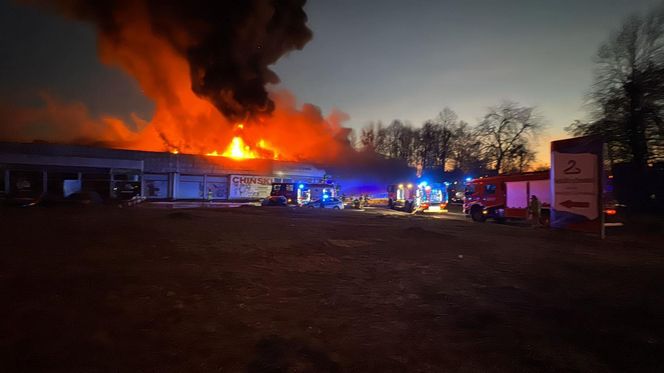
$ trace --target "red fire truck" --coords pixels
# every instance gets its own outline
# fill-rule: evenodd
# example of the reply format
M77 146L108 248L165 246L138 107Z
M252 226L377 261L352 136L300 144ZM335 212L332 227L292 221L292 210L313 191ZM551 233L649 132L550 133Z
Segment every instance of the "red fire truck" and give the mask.
M270 196L284 196L287 198L288 204L299 205L318 199L325 198L331 198L336 196L335 184L322 184L300 183L272 183L272 187Z
M402 210L407 212L411 212L414 210L416 202L416 188L414 184L410 183L397 184L389 185L387 189L388 193L388 207L392 209Z
M550 175L549 171L541 171L504 175L475 179L467 184L464 203L464 212L475 221L482 222L489 218L499 221L507 219L528 219L531 197L535 196L540 202L540 223L547 226L550 221L550 214L552 199L551 194ZM605 186L602 197L603 202L605 226L622 226L621 218L617 213L617 208L622 206L615 201L607 187L610 183L610 177L604 182Z
M393 209L409 212L423 212L427 213L432 212L447 212L448 195L446 186L443 184L437 184L429 185L425 182L420 182L419 184L409 183L394 184L388 186L388 206Z
M466 187L464 205L464 212L475 221L482 222L489 218L499 221L506 219L527 219L531 197L536 196L541 205L540 219L542 224L548 224L551 204L550 180L548 171L541 171L497 176L475 179L468 183Z

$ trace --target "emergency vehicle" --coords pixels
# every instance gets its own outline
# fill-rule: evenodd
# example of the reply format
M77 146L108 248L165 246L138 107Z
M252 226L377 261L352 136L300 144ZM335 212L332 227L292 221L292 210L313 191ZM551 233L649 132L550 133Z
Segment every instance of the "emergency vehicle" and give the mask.
M435 184L429 185L425 181L418 184L410 183L405 183L389 185L387 189L388 193L388 207L392 209L400 210L408 212L419 212L430 213L447 212L448 195L446 186L443 184Z
M539 219L540 224L548 226L550 222L550 215L552 199L551 194L550 171L538 171L481 178L470 181L466 187L463 209L465 214L471 217L474 221L482 222L489 218L499 221L510 219L528 219L531 206L532 196L536 197L540 204ZM612 198L606 187L603 193L604 213L605 225L623 225L616 209L618 205Z
M466 187L464 203L464 213L469 216L475 221L482 222L489 218L497 220L512 219L527 219L529 215L529 207L532 196L536 197L540 204L540 219L542 224L547 224L550 216L551 199L549 175L547 171L502 175L475 179L469 182Z
M272 187L270 196L283 196L287 198L288 204L301 205L316 200L336 197L336 190L334 184L323 184L301 183L272 183Z

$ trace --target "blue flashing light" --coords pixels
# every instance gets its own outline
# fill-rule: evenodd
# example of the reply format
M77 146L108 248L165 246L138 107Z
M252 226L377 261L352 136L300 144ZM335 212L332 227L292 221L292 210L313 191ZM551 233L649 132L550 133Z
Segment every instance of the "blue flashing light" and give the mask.
M470 182L474 179L471 177L466 177L465 181L468 182Z
M304 184L299 184L298 188L300 189L304 189Z
M425 181L423 181L418 185L422 187L423 186L427 186L427 182Z

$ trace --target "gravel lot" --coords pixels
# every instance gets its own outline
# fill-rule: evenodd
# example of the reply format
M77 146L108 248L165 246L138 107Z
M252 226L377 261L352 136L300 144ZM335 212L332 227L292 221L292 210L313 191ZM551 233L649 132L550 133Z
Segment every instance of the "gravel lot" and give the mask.
M455 214L436 219L375 210L361 211L246 207L182 209L142 208L45 208L0 210L2 240L0 244L0 372L400 372L664 372L664 252L661 233L609 237L604 241L588 236L530 227L469 222Z

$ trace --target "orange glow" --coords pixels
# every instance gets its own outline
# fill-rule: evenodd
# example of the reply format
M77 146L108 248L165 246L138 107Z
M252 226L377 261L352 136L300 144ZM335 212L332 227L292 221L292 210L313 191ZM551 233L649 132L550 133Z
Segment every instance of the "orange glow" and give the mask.
M272 158L273 159L278 159L278 153L269 147L267 143L264 139L260 139L253 148L245 142L242 136L234 136L224 152L220 153L216 150L205 154L209 156L219 156L231 158L237 160L261 158L266 159ZM242 124L238 124L237 128L242 128Z
M230 144L221 156L228 157L235 159L251 159L258 158L257 154L247 145L246 145L241 137L234 137Z
M606 209L605 212L607 215L616 215L617 213L618 212L614 209Z
M112 40L100 34L98 41L99 57L104 64L119 67L136 79L142 91L156 105L152 118L143 118L131 112L129 122L110 116L94 117L82 103L62 102L45 94L42 107L32 108L5 108L0 101L0 117L4 122L0 135L3 140L29 142L36 139L61 143L100 143L113 148L218 156L225 156L235 159L263 158L290 161L316 160L320 161L335 160L347 149L345 129L340 125L348 118L346 114L334 110L326 116L313 104L298 104L297 99L289 92L272 90L268 93L276 106L271 113L253 113L240 123L226 117L208 100L193 93L189 64L168 42L155 34L143 13L148 11L137 5L122 16L120 32ZM228 102L234 101L234 92L223 92ZM183 47L194 41L182 39Z

